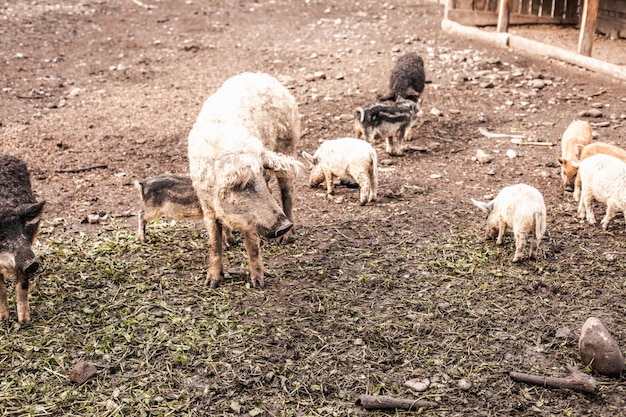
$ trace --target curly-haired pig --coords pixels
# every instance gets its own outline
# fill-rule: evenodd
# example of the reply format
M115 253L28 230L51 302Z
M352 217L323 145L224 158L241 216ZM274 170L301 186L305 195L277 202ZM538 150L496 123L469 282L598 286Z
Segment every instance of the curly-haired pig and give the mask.
M325 182L327 193L332 195L334 178L353 178L360 186L360 204L363 205L376 200L378 183L377 176L377 154L373 147L366 141L354 138L341 138L332 140L327 140L322 143L312 156L303 150L302 157L308 162L311 169L310 184L313 187Z
M28 302L29 281L31 277L39 267L39 263L32 249L32 245L38 233L41 213L45 202L37 202L31 188L30 174L24 162L16 157L7 155L0 155L0 320L7 320L9 316L7 297L6 279L14 276L16 280L15 295L17 307L17 316L20 323L30 322L30 310Z
M556 158L561 166L561 175L565 191L574 191L574 185L576 173L572 163L579 161L581 149L585 146L592 143L593 138L593 134L591 126L588 122L580 120L574 120L568 127L563 134L561 142L561 156Z
M587 220L591 225L596 223L593 208L593 200L607 204L605 217L601 221L602 228L606 230L610 222L616 215L619 210L626 214L626 163L612 155L596 154L574 164L578 166L578 176L577 181L581 190L578 212L579 217Z
M523 259L527 236L530 236L530 257L535 257L540 242L546 231L547 216L545 203L542 194L534 187L524 184L518 184L504 187L494 199L488 202L483 202L471 199L472 203L488 215L485 239L491 239L497 236L497 244L499 245L503 243L506 230L511 229L514 235L516 248L513 262L517 262Z

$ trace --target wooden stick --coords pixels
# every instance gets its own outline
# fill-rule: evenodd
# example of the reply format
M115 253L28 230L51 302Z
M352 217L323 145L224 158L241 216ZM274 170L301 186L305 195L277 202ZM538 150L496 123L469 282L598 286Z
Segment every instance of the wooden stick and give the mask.
M523 140L517 138L513 138L512 140L511 138L511 142L518 145L522 145L543 146L553 146L554 144L550 142L546 142L526 141L521 141Z
M554 388L565 388L588 393L594 393L597 385L596 379L582 372L572 365L567 365L566 367L571 374L567 377L551 377L514 372L510 372L510 376L514 381L523 382Z
M436 407L437 403L431 401L410 399L399 399L388 396L379 395L375 396L361 394L356 403L364 408L369 410L378 409L391 409L414 410L424 407Z
M94 165L80 168L68 169L62 169L54 170L55 173L77 173L91 170L103 168L107 168L107 165L103 164L97 164L99 165Z
M526 137L523 135L519 134L515 134L499 133L491 132L481 127L478 128L480 134L489 138L506 138L523 139Z

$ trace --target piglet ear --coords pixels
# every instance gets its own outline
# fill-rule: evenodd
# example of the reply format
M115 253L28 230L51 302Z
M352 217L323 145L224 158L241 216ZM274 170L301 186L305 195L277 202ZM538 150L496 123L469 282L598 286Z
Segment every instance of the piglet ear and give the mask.
M493 207L493 202L486 203L472 199L471 199L472 204L488 214L492 211Z
M26 222L32 222L37 220L40 216L44 206L45 202L41 200L41 202L30 204L23 205L18 208L18 213L21 218Z

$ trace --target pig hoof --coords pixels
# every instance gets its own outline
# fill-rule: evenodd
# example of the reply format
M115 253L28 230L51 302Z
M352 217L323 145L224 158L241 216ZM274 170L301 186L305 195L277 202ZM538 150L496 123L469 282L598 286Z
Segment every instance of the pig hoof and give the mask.
M219 283L219 281L207 279L204 283L205 286L209 286L209 288L214 289L218 287Z
M252 283L252 287L255 288L263 289L265 288L265 284L264 280L253 280Z

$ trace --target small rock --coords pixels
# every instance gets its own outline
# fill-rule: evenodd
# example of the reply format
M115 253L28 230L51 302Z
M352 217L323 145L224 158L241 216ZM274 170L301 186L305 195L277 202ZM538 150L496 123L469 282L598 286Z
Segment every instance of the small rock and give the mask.
M429 177L432 179L438 179L442 177L442 175L440 174L431 174Z
M394 161L391 159L383 159L379 161L379 165L384 166L389 166L394 165Z
M624 368L624 358L615 340L605 327L600 320L594 317L590 317L584 324L582 328L579 340L579 351L583 362L585 366L589 366L595 371L601 374L608 375L619 375Z
M546 85L546 83L541 79L534 79L529 82L530 87L536 89L543 89Z
M76 383L81 384L85 382L96 375L97 371L96 367L92 363L86 362L81 360L74 365L70 371L70 380Z
M482 164L486 164L492 162L494 158L493 156L488 154L484 151L482 149L478 149L476 152L476 156L475 157L476 161Z
M433 107L430 112L430 114L435 115L433 116L439 117L443 116L443 112L442 111L438 109Z
M86 220L87 218L87 223L92 224L97 224L99 223L101 218L99 214L88 214Z
M558 328L555 334L555 337L560 339L564 339L570 336L571 331L568 327Z
M77 87L73 87L69 92L68 95L71 97L78 96L82 91L81 89Z
M444 311L447 311L449 308L450 310L451 305L449 302L441 302L437 304L437 309Z
M288 75L279 75L277 78L281 84L283 84L286 88L290 89L294 88L296 83L294 78Z
M460 390L466 391L470 390L472 386L472 383L469 381L465 379L462 379L458 381L458 386Z
M609 253L605 253L604 256L606 261L609 262L614 262L616 260L616 256L613 254Z
M598 117L602 117L603 114L602 111L601 111L597 109L590 109L588 110L584 110L578 113L578 116L581 117L592 117L596 118Z
M517 158L518 154L515 150L511 149L508 149L506 152L506 156L511 159Z
M325 73L321 71L316 71L313 75L315 80L327 79L325 78L327 78Z
M405 386L406 386L417 392L422 392L426 390L427 390L430 385L430 383L429 379L421 379L423 380L416 379L412 379L405 382Z
M494 83L489 81L490 82L483 82L478 85L482 88L488 89L493 88L495 87Z

